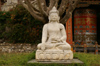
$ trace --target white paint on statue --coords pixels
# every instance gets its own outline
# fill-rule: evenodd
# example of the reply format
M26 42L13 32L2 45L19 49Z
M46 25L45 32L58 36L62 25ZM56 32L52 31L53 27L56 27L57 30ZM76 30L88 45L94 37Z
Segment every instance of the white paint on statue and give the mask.
M71 51L71 47L66 41L66 34L65 29L63 24L59 23L59 19L60 20L58 9L57 11L56 7L53 7L51 11L49 13L49 23L45 24L43 28L42 37L42 43L38 44L38 50L36 52L36 59L39 61L53 61L53 60L57 61L62 60L73 59L73 52Z

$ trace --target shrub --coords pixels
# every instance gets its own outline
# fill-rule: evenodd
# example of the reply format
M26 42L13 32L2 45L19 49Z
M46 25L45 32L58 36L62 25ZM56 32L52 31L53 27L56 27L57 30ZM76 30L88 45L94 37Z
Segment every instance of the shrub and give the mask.
M5 29L2 33L2 38L4 38L7 42L22 43L36 43L40 42L42 33L41 34L42 31L43 23L39 21L34 19L26 9L25 11L25 8L23 6L19 5L17 5L17 7L12 9L8 12L6 12L6 16L4 11L4 13L0 14L0 16L3 18L0 18L0 21L1 21L3 22L4 26L2 30ZM3 23L0 22L0 23L1 24ZM1 14L5 14L3 15Z
M10 17L10 12L0 12L0 39L4 38L3 37L2 33L3 35L3 32L5 32L6 24L7 19L11 18Z

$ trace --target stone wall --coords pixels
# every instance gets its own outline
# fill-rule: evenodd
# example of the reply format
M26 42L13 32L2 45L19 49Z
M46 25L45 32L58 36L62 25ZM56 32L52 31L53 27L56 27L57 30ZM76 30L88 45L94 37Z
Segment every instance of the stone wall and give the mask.
M16 44L4 43L0 43L0 53L26 53L24 52L28 53L32 52L36 50L36 45L26 44Z

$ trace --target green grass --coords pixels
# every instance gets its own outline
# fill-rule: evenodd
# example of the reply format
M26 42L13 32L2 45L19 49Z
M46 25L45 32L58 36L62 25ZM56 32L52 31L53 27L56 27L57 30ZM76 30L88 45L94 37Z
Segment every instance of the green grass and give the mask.
M65 65L61 64L44 64L46 65L42 64L37 64L39 63L31 64L27 64L28 61L35 58L35 53L34 52L32 53L10 53L12 54L5 53L1 53L0 56L0 66L65 66ZM83 66L100 66L100 55L89 54L83 53L74 53L74 57L78 57L80 60L84 62L84 65ZM83 65L75 64L69 64L71 65L67 65L68 66L81 66Z
M78 57L80 60L84 62L86 66L100 66L100 54L98 55L86 53L74 53L74 57Z
M33 59L35 57L35 53L20 53L8 54L4 53L6 54L0 54L0 66L25 66L27 63L27 61Z

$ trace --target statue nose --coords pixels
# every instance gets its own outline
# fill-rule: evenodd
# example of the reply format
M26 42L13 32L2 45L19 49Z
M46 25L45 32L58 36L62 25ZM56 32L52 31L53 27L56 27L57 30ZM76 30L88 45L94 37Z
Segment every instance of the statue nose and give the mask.
M57 18L55 16L52 18Z

